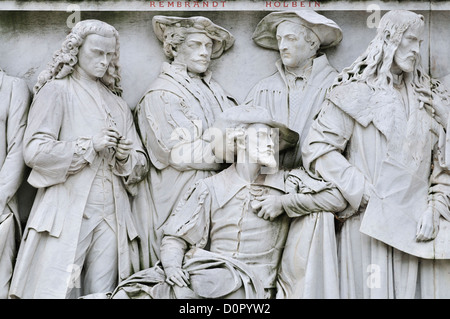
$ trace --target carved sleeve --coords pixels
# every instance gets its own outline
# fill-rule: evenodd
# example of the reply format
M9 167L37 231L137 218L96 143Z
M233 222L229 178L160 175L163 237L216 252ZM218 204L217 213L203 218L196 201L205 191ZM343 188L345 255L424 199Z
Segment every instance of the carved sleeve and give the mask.
M347 143L351 137L355 123L353 119L332 103L326 100L317 118L313 123L302 150L303 154L303 159L305 168L313 173L318 175L326 181L331 182L337 187L353 209L357 210L361 204L366 187L364 175L345 158L343 154L346 149Z
M215 170L220 169L220 165L214 163L214 158L210 143L206 138L204 140L202 122L191 112L189 107L182 98L173 93L161 90L149 92L139 105L139 122L141 127L140 131L143 136L143 140L153 162L158 169L162 169L170 165L180 171L186 170L195 169ZM196 166L194 163L201 164Z
M28 111L30 100L30 95L26 82L18 78L13 80L11 92L11 98L8 110L6 129L6 137L7 154L0 171L0 215L5 206L15 194L19 188L24 177L25 165L23 158L23 138L26 127Z
M446 168L440 165L438 157L438 152L435 147L435 151L433 153L433 167L432 172L430 178L430 185L428 199L428 206L432 206L443 217L450 222L450 171Z
M32 170L29 179L31 185L38 188L51 186L65 181L69 175L77 171L88 162L83 158L83 151L80 150L79 140L69 141L59 141L59 134L64 114L64 107L67 103L64 92L59 87L55 86L50 82L44 86L35 98L29 112L28 123L24 137L24 158L25 162Z
M133 117L131 110L128 107L125 115L127 124L126 133L126 138L127 138L133 141L133 148L128 158L124 161L117 160L113 169L114 174L122 177L125 185L127 189L131 194L135 195L137 191L137 183L141 181L147 175L149 168L149 159L144 149L140 138L137 132Z
M191 246L195 246L200 248L204 248L208 241L210 224L211 202L211 194L206 184L201 180L193 185L183 196L172 213L169 217L164 228L164 236L171 236L183 239L185 241Z
M288 178L292 180L291 183L299 185L296 192L281 196L283 208L289 217L296 217L310 213L323 212L329 212L336 213L341 211L346 208L347 203L339 190L330 183L310 177L305 171L297 169L292 172L291 173ZM303 174L297 174L297 171Z

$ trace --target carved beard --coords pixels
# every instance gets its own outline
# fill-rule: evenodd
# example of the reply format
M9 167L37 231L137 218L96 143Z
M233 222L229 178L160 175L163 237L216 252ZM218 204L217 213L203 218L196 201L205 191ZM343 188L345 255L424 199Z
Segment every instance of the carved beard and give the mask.
M274 152L269 152L269 148L257 146L255 147L250 148L249 153L249 161L252 163L257 163L263 166L270 167L268 168L273 168L277 166L277 162L274 155Z

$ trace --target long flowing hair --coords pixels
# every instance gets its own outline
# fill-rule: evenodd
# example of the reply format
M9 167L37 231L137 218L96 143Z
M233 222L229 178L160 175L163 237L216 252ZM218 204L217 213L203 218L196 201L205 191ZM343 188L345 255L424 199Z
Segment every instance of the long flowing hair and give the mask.
M48 82L54 79L61 79L71 74L74 70L74 68L78 62L78 55L79 47L83 44L86 37L91 34L96 34L101 36L110 37L114 36L116 39L116 44L115 53L104 76L100 80L116 95L121 96L123 91L120 85L120 68L118 64L119 58L119 50L120 48L118 31L112 26L104 22L97 20L85 20L78 22L67 36L60 49L54 53L52 61L48 63L48 67L38 75L38 80L33 89L35 95Z
M423 16L407 10L393 10L385 14L380 21L376 36L370 43L365 52L355 60L351 66L343 69L336 79L332 87L345 84L352 82L364 82L373 90L384 90L393 88L393 77L391 69L395 54L403 37L404 32L411 26L417 26L423 29L425 24ZM417 56L415 68L412 75L412 82L416 89L431 88L435 88L439 83L431 79L423 69L419 53Z

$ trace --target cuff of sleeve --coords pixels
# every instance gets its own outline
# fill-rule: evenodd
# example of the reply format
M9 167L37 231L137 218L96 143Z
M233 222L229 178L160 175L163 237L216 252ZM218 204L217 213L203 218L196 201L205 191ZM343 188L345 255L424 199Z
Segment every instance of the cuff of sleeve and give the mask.
M90 138L81 137L76 141L75 150L75 154L76 154L83 157L87 162L92 163L95 157L96 153L94 149L92 139Z
M450 221L450 212L447 201L444 194L432 194L430 195L429 196L428 203L428 207L430 207L446 220Z
M125 177L129 176L131 174L133 165L133 159L132 161L133 153L136 151L132 151L126 159L122 160L114 159L115 163L114 168L113 170L115 175Z
M288 194L281 196L281 198L280 198L283 208L287 215L291 218L302 216L308 214L309 212L303 209L303 207L300 203L299 198L305 196L302 194Z

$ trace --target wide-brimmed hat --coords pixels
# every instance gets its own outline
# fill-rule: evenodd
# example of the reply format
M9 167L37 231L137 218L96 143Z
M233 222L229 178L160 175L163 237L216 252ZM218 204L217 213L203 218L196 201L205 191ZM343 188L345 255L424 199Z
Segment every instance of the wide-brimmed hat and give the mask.
M262 47L271 49L278 50L278 43L276 37L276 31L279 24L285 21L301 24L303 26L309 29L317 36L321 43L320 48L328 48L337 45L343 39L342 31L338 25L333 21L319 14L312 10L300 10L298 11L273 12L264 17L258 24L254 32L252 37L255 42Z
M188 32L199 32L204 33L213 40L213 46L211 58L217 58L221 56L223 52L229 49L234 44L235 38L230 32L214 23L210 19L201 16L187 17L179 17L158 15L153 17L152 23L155 35L162 42L164 42L166 33L165 30L169 27L182 27L188 29Z
M299 139L299 134L281 123L274 120L273 119L265 108L258 106L237 106L226 110L219 115L212 127L219 130L222 138L215 138L212 142L212 148L217 159L228 162L232 162L234 159L234 142L233 137L230 138L230 132L237 128L254 124L265 124L272 128L278 129L278 142L275 149L280 152L295 146Z

